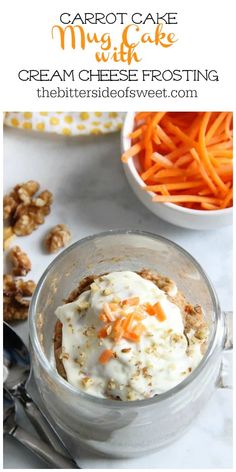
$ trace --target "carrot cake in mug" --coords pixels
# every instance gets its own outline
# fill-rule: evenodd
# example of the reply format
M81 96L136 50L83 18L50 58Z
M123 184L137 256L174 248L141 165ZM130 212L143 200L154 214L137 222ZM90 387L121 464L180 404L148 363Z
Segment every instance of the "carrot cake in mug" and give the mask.
M208 329L201 306L192 306L178 290L175 283L170 279L145 269L138 273L130 271L119 271L97 276L90 276L83 279L77 289L72 292L64 304L56 309L57 322L55 326L54 351L56 367L59 374L75 387L97 397L126 401L147 399L170 390L182 381L193 371L203 358L207 343Z

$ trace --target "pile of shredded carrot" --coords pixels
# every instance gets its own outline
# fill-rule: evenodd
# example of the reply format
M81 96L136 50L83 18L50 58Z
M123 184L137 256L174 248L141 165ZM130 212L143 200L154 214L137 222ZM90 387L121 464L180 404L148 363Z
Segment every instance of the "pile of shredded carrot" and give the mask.
M130 135L132 145L122 156L122 162L128 162L129 157L138 159L137 167L145 184L144 190L154 192L153 202L171 202L189 208L200 210L218 210L233 206L233 117L231 112L140 112L135 114L135 123L134 130Z
M161 322L165 320L166 316L160 302L155 303L154 305L148 304L140 305L140 301L139 297L133 297L117 303L104 303L103 309L99 315L99 319L105 324L98 332L98 338L103 338L110 337L114 342L118 342L123 338L133 342L138 342L143 334L145 333L146 329L141 321L149 315L154 316ZM103 364L107 363L113 357L113 351L109 349L105 349L101 354L98 361ZM129 312L124 311L129 307Z

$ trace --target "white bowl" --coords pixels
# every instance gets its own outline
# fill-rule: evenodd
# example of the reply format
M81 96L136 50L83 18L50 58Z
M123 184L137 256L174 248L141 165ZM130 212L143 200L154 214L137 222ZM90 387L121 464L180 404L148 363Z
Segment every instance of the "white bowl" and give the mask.
M152 198L155 194L152 192L144 191L145 184L138 172L136 167L134 158L130 158L127 163L123 163L124 170L129 183L139 200L153 213L164 220L175 225L191 229L204 230L210 230L215 229L232 224L233 218L233 207L220 210L213 210L209 211L205 210L194 210L179 206L172 203L161 203L153 202ZM131 140L128 136L133 130L135 112L128 112L125 119L121 137L122 153L131 147Z

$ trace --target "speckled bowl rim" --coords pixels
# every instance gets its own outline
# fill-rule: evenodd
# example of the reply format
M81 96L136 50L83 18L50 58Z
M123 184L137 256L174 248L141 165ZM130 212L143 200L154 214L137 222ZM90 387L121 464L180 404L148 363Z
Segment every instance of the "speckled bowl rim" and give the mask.
M225 334L221 329L222 315L217 295L207 275L200 265L185 249L168 239L158 235L143 231L123 230L119 229L95 234L81 239L71 245L59 254L51 263L44 272L38 283L31 302L29 312L29 327L31 346L40 364L42 369L46 370L54 382L58 384L71 394L83 398L88 401L108 407L112 409L129 408L141 408L155 405L173 397L178 393L188 387L199 375L217 348L222 348ZM188 377L175 387L160 395L148 399L117 402L117 400L98 398L80 390L71 385L59 375L55 368L50 362L42 349L37 335L36 318L37 314L36 310L37 306L37 302L40 295L42 286L49 275L54 266L76 248L78 249L85 243L92 242L99 238L105 238L109 236L118 236L120 235L127 235L144 237L170 245L179 251L189 259L199 272L203 278L209 291L212 300L215 317L214 327L211 339L206 352L200 363Z

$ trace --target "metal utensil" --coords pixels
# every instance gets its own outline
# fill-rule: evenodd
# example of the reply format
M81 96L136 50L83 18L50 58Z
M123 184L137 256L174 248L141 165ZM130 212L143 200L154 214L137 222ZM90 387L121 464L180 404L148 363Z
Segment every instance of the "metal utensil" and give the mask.
M66 469L73 468L78 468L74 462L55 451L52 447L48 445L43 441L33 436L25 430L20 427L16 422L16 417L15 419L16 411L15 402L13 397L8 390L4 388L4 410L3 427L4 435L12 436L16 439L23 445L49 464L54 468Z
M9 325L4 322L4 331L3 335L4 343L4 384L11 394L20 400L28 417L34 426L39 435L45 442L50 444L53 448L61 454L72 459L64 444L41 410L37 406L33 401L31 397L26 390L26 385L31 373L31 364L29 351L23 341Z

